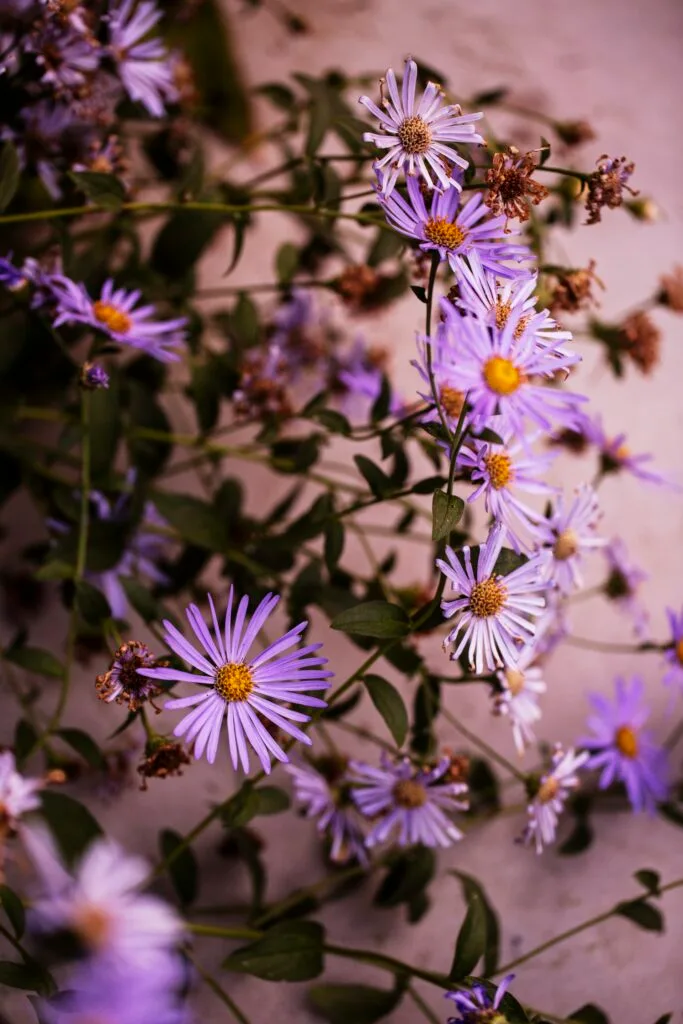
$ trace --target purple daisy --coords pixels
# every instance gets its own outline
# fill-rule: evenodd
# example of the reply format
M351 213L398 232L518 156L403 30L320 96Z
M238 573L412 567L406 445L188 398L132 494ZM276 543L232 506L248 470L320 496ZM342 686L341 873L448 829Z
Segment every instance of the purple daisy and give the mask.
M84 323L102 332L118 344L135 348L163 362L178 361L180 357L175 350L185 345L186 317L167 320L155 320L156 310L152 304L137 307L142 293L138 290L130 291L115 288L111 278L106 281L98 299L92 300L82 283L77 283L64 276L53 277L53 289L57 304L54 327L64 324Z
M377 347L369 346L363 337L358 336L355 340L349 352L334 360L331 373L333 396L341 390L337 405L346 416L353 417L366 416L381 392L384 373L388 359L386 351ZM398 414L402 407L400 399L392 392L389 413Z
M308 819L316 819L319 833L327 835L331 841L330 860L342 864L355 860L364 865L369 862L365 846L365 833L351 799L350 781L347 774L347 759L339 757L319 757L312 764L302 765L287 764L286 770L292 777L296 799Z
M677 687L683 694L683 609L678 616L672 608L666 608L671 632L671 644L664 654L668 667L663 679L665 686Z
M26 287L28 283L28 279L23 269L16 267L12 261L13 257L13 253L9 252L6 257L0 258L0 281L9 291L14 292L19 291Z
M606 596L626 612L633 620L635 635L642 639L647 635L649 614L637 598L637 592L642 582L648 579L648 574L632 563L625 544L621 538L615 538L605 546L604 551L608 563L609 573L604 589Z
M365 133L363 139L386 151L376 166L386 172L382 184L383 193L388 196L393 190L401 170L405 170L407 177L420 174L431 189L435 186L434 176L444 189L454 186L459 189L459 183L448 165L466 168L468 163L453 146L458 143L484 143L483 138L475 132L474 123L484 117L482 112L464 115L458 105L442 105L443 93L442 86L429 82L419 102L416 105L417 64L407 59L400 95L393 69L387 71L385 80L380 80L381 109L367 96L360 96L359 101L380 123L382 134ZM389 97L384 95L384 84L388 87Z
M36 793L44 787L44 780L35 778L27 778L17 772L15 757L11 751L0 752L0 806L2 810L2 828L16 831L21 817L25 814L40 807L40 800Z
M447 756L431 769L415 768L407 758L393 763L384 753L381 758L381 767L375 768L362 762L351 761L349 775L352 786L351 795L360 812L367 817L376 820L366 839L366 845L371 848L396 834L399 846L408 846L420 843L429 847L448 847L463 836L446 815L468 809L467 787L464 783L442 781L452 763Z
M624 431L612 437L607 434L600 416L590 417L586 416L581 419L581 431L584 437L598 448L600 455L600 470L604 475L624 471L645 482L677 488L676 484L669 480L665 476L650 469L649 465L653 460L653 455L649 453L633 454L627 443L627 436Z
M601 769L599 788L605 789L620 780L625 786L630 803L636 813L644 810L654 814L657 803L666 799L668 791L668 762L666 750L655 742L650 731L642 727L651 713L645 703L645 687L642 679L635 675L630 684L623 677L615 680L615 698L613 702L601 694L590 694L589 699L594 712L587 720L588 727L594 735L581 739L580 744L592 752L587 768Z
M493 1024L503 1024L506 1018L501 1014L496 1013L515 975L510 973L502 980L491 997L483 985L474 983L468 991L447 992L444 996L455 1003L459 1016L450 1018L447 1024L484 1024L484 1021L489 1021Z
M233 591L230 587L223 632L219 625L212 597L208 595L213 627L213 636L196 605L190 605L185 611L191 628L204 653L199 652L170 622L164 621L166 644L200 674L169 668L140 669L139 674L155 679L176 682L190 682L202 686L203 692L167 702L167 709L194 708L175 728L174 734L194 743L194 755L199 758L205 753L211 764L216 758L221 727L226 717L229 751L236 771L240 762L245 773L249 771L248 744L254 749L265 772L271 771L271 757L287 763L288 757L262 719L303 743L310 744L311 739L293 723L308 722L311 717L286 705L293 704L315 708L326 707L326 701L310 695L307 691L327 689L332 673L323 669L328 659L314 655L322 646L319 642L294 650L308 624L304 621L247 661L248 651L280 600L277 595L269 594L261 601L247 624L248 597L241 599L233 622Z
M100 58L99 48L94 37L81 34L70 26L63 26L56 19L45 23L29 42L27 49L35 54L36 63L43 69L42 80L58 94L76 89L84 85L87 80L98 67Z
M101 365L89 361L84 363L81 369L80 380L81 386L88 390L108 389L110 381L109 375Z
M121 0L113 8L109 16L109 50L117 65L119 74L127 93L132 100L141 102L153 117L163 117L166 102L174 101L177 97L177 92L173 79L173 67L166 47L160 38L144 39L161 18L163 14L152 0Z
M580 570L584 552L605 546L606 539L596 536L596 531L601 515L596 492L589 484L584 484L576 490L573 501L567 507L562 494L558 497L550 516L539 523L539 533L542 546L540 556L544 563L548 582L566 595L584 586Z
M551 770L539 778L536 791L527 808L529 820L522 840L527 843L534 842L538 854L542 853L543 848L555 842L558 822L568 796L580 785L577 771L587 763L589 756L587 752L577 753L572 749L565 752L558 744L553 753Z
M537 663L536 637L533 642L527 645L520 653L514 666L510 666L497 673L498 683L500 688L494 695L494 713L506 716L510 722L515 746L520 756L524 754L528 746L535 742L534 725L543 717L537 701L540 694L545 693L547 689L542 669Z
M447 560L437 559L436 565L452 584L452 590L459 596L452 600L442 599L441 608L446 619L456 615L456 624L444 641L444 649L450 644L458 644L450 656L455 661L466 648L472 669L480 674L486 669L492 671L502 666L515 666L519 655L519 647L533 637L536 628L530 619L540 616L546 601L540 593L547 585L542 578L542 563L536 556L504 577L496 574L494 570L505 536L505 527L497 522L491 529L486 542L479 547L477 566L473 569L471 548L468 544L457 554L447 545L445 552ZM463 557L464 565L460 562L459 554Z

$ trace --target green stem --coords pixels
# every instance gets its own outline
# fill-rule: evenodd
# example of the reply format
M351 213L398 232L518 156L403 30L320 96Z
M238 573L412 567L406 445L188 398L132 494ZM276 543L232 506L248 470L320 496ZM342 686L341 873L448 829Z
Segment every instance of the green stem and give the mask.
M272 921L307 897L316 897L320 892L324 893L329 889L333 889L353 879L368 876L373 868L379 868L379 864L368 867L356 864L330 875L309 886L297 890L282 900L274 904L254 920L254 928L264 928Z
M411 985L406 989L415 1004L422 1013L425 1018L433 1024L442 1024L442 1018L436 1015L415 988Z
M521 782L526 783L526 775L477 735L473 733L468 729L445 708L441 708L441 712L446 719L455 728L471 743L483 751L493 760L503 767Z
M233 999L211 975L203 969L194 957L190 957L197 972L205 983L211 988L214 993L228 1009L235 1020L242 1024L250 1024L249 1019L237 1005Z
M607 642L568 635L564 638L566 643L585 649L608 653L626 653L631 654L665 650L670 645L647 642L636 645Z

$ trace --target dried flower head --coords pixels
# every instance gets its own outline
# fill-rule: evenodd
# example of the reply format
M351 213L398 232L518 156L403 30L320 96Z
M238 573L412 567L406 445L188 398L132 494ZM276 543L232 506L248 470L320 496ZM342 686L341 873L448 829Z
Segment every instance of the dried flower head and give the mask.
M192 762L190 758L180 742L163 737L157 737L147 743L144 756L137 769L142 779L140 787L143 791L147 789L147 778L163 778L182 775L182 768Z
M663 275L660 279L660 286L661 290L658 299L661 304L666 306L675 313L683 313L683 266L679 265L674 266L670 274Z
M621 328L621 345L622 349L635 365L644 375L648 375L660 361L661 342L662 338L661 332L648 313L639 311L629 315L624 321Z
M239 419L268 419L289 417L293 411L286 387L286 361L278 346L272 344L264 351L250 353L243 364L239 386L233 395L235 414Z
M595 139L595 133L591 125L586 120L570 121L556 122L554 126L558 136L565 145L569 147L578 146Z
M109 669L106 673L97 676L96 685L100 699L110 703L127 704L130 711L135 711L146 701L159 693L160 689L154 681L139 674L139 668L149 668L168 664L166 660L158 661L144 643L134 640L122 644L117 651Z
M552 292L550 308L554 315L562 311L569 313L575 313L598 305L593 289L594 283L604 290L604 284L595 273L596 260L590 260L587 267L568 270L566 272L560 271L555 274L557 282Z
M625 157L613 159L604 154L597 162L597 168L588 178L588 192L586 200L586 208L588 215L587 225L598 223L601 219L601 208L606 207L612 209L622 206L624 190L634 196L639 194L626 183L635 169L635 163L627 162Z
M508 219L518 218L523 223L530 217L529 209L530 205L537 205L550 194L548 188L534 180L532 175L537 166L533 154L529 152L521 157L516 147L510 147L507 153L500 152L493 155L491 168L487 169L486 178L489 189L483 200L495 215L505 214Z
M336 280L336 290L346 304L355 310L366 305L368 300L371 299L381 280L381 277L376 270L367 265L360 264L347 266Z

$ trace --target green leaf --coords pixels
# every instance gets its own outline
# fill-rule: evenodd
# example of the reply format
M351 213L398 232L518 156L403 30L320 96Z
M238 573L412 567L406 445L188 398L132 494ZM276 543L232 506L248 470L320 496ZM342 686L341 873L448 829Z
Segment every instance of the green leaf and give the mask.
M493 571L494 575L507 575L523 565L528 560L526 556L520 554L509 548L502 548L494 566Z
M480 883L472 876L456 870L448 872L460 880L465 898L469 907L471 902L476 899L483 910L485 921L486 938L484 952L484 973L488 976L496 972L498 965L500 934L500 929L498 916Z
M164 224L154 240L150 260L152 268L172 281L182 280L190 272L211 242L221 227L232 219L232 214L217 211L180 209L173 213ZM202 201L210 202L220 198L213 193L200 196Z
M410 625L407 614L400 606L381 600L377 600L358 604L338 614L331 622L331 628L345 632L381 639L398 638L405 636L410 632Z
M401 1000L403 994L401 990L389 991L365 985L328 984L313 987L309 993L309 1000L314 1010L325 1020L333 1024L373 1024L385 1017L397 1007Z
M249 974L268 981L302 981L316 978L322 973L324 965L323 958L324 928L319 923L308 921L284 921L275 925L261 938L252 943L233 952L223 963L224 969Z
M609 1024L609 1019L599 1006L589 1003L584 1005L570 1015L568 1020L572 1022L579 1022L579 1024Z
M107 765L103 754L99 747L91 737L85 732L79 729L71 728L65 728L58 730L57 735L76 751L88 764L97 769L104 769Z
M213 551L224 551L227 544L227 537L221 521L214 507L206 502L188 495L171 492L154 491L153 500L159 512L180 535L185 541Z
M666 1013L659 1017L655 1023L656 1024L670 1024L673 1018L673 1013Z
M4 884L0 886L0 901L11 925L16 938L21 939L25 929L25 912L23 904L21 900L14 891Z
M256 800L256 815L272 815L281 813L289 809L291 801L287 792L279 787L271 785L265 785L257 788L252 792Z
M334 572L336 568L343 551L345 540L345 533L343 523L337 519L333 519L325 526L324 545L324 555L325 563L330 574Z
M38 744L38 736L34 727L26 719L20 719L17 723L14 736L14 751L19 768L26 761Z
M379 467L368 458L362 455L355 455L354 462L366 481L373 495L380 498L390 493L395 489L391 481L381 468Z
M195 900L198 889L198 869L195 856L189 846L183 849L171 862L168 869L173 886L180 903L185 907L189 905ZM183 843L183 837L173 830L163 829L159 835L159 845L162 858L168 858Z
M647 891L650 895L659 895L660 887L660 876L657 871L650 869L642 869L634 873L634 877Z
M503 438L498 433L487 427L479 431L476 435L477 439L490 443L500 445L504 444Z
M108 210L118 210L125 201L126 197L126 191L124 186L114 175L105 173L89 171L77 172L71 171L67 174L83 194L95 204Z
M62 678L64 674L64 666L51 652L39 648L27 647L15 647L6 651L4 656L6 660L34 674L47 677Z
M0 151L0 211L4 210L11 202L18 188L20 177L20 166L17 151L12 142L5 140Z
M615 907L614 913L626 918L639 927L647 931L664 932L664 921L660 910L644 899L639 899L630 901L623 901Z
M123 576L119 578L129 603L146 623L160 621L164 616L164 612L161 606L145 586L133 577Z
M462 517L465 507L465 502L459 497L455 495L449 495L444 491L434 491L432 503L432 540L437 541L446 538L457 525Z
M422 303L426 304L427 300L426 290L424 286L415 286L411 286L411 290L415 295Z
M29 960L22 963L18 963L10 961L0 961L0 984L13 988L36 992L42 996L51 996L56 990L56 985L49 972L34 960Z
M433 850L422 845L418 845L401 851L393 857L387 873L375 894L374 901L376 905L389 908L398 906L404 903L411 904L427 887L434 876L436 860Z
M78 611L84 621L90 625L97 626L107 619L111 617L111 611L107 599L96 587L84 580L80 580L75 583L75 603Z
M334 113L334 101L327 83L307 79L307 87L311 95L308 114L308 127L304 153L309 157L315 156L332 124ZM296 76L302 79L306 76Z
M43 814L67 862L71 864L83 853L93 840L97 839L102 833L100 826L87 808L81 803L61 792L51 789L42 791L41 800Z
M108 483L111 475L121 433L121 397L116 372L110 374L109 388L101 389L88 393L90 432L93 442L90 451L90 468L93 481Z
M454 982L462 980L473 972L476 965L483 955L486 947L487 931L487 921L485 909L483 902L476 890L472 890L469 895L467 911L457 937L453 962L450 970L449 979Z
M337 411L328 409L315 410L314 418L329 431L333 433L337 433L343 436L350 436L352 428L347 418Z
M405 246L405 242L401 235L393 231L388 231L383 227L378 230L373 244L366 259L367 264L371 267L376 267L384 261L398 257L402 252ZM377 210L377 206L373 206L373 210Z
M384 720L397 746L401 747L405 740L408 729L408 714L402 698L397 689L390 683L379 675L369 674L364 677L364 681L372 702Z
M299 266L299 249L293 244L287 241L278 249L275 262L276 274L279 283L286 285L290 283L294 276Z

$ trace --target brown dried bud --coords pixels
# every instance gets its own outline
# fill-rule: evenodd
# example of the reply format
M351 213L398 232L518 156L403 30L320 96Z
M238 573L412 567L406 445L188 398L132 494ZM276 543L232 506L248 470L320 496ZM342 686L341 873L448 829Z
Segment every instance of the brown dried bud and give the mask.
M337 292L342 298L346 304L355 309L362 307L375 291L380 281L380 276L376 270L364 264L347 266L335 282Z
M659 329L649 315L644 312L636 312L629 315L625 320L621 329L623 351L644 375L648 375L659 362L662 336Z
M587 437L582 432L566 428L547 439L548 443L552 446L562 447L572 454L581 455L585 453L590 445Z
M596 262L592 259L586 268L582 268L556 273L557 283L552 292L550 303L550 309L554 316L559 312L575 313L599 304L593 292L593 285L597 283L604 291L604 284L594 273Z
M591 125L586 120L571 121L557 122L554 127L557 134L561 140L566 146L571 147L578 146L595 139L595 133Z
M64 784L67 780L67 774L62 768L53 768L48 771L45 776L45 783L49 785L59 785Z
M532 175L537 166L532 153L527 153L521 158L516 147L511 147L507 153L494 153L492 160L492 167L487 170L486 179L489 189L484 199L485 203L496 216L503 214L509 219L517 218L522 222L528 221L530 214L529 209L531 205L537 205L550 194L548 188L533 179Z
M635 163L627 162L625 157L613 159L604 154L597 163L597 169L588 177L588 192L586 202L588 217L587 224L598 223L601 219L601 209L605 207L612 209L622 206L624 190L634 196L639 195L626 183L635 169Z
M445 747L444 754L450 758L450 764L443 781L452 783L456 782L461 783L467 783L470 769L470 760L467 756L454 754L451 750Z
M154 680L139 674L138 669L160 667L168 664L167 660L158 660L143 642L132 640L122 644L116 652L108 671L96 677L96 687L100 699L110 703L114 701L119 704L126 703L130 711L135 711L146 701L157 695L161 691Z
M673 269L670 274L664 275L660 278L660 283L661 291L658 297L659 302L674 312L679 313L683 313L683 266L677 264Z
M173 775L178 776L182 775L182 768L192 762L181 743L160 737L158 739L148 742L143 759L136 769L142 778L141 789L147 790L147 778L165 778Z
M241 419L261 419L265 420L287 418L292 415L292 406L286 390L284 376L286 369L284 359L270 347L264 352L250 353L248 361L243 365L239 388L233 394L234 407L236 416Z

